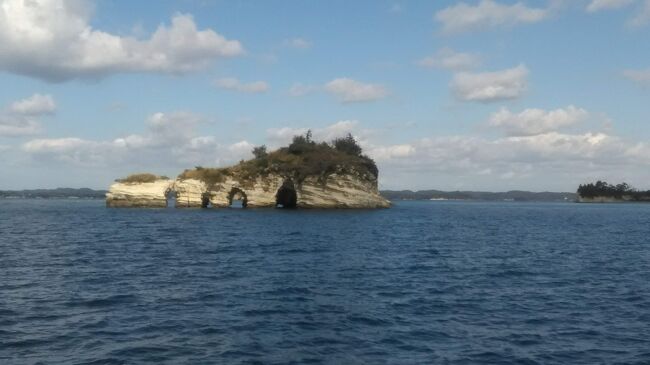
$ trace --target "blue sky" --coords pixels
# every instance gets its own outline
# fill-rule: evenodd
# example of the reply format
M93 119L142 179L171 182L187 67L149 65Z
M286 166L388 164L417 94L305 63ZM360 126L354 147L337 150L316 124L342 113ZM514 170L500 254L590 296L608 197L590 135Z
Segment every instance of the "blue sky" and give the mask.
M326 140L351 132L380 166L380 188L503 190L515 189L573 191L578 183L594 180L626 181L640 188L650 188L649 104L650 88L650 0L509 1L505 0L428 1L177 1L143 2L34 0L3 0L0 5L0 119L0 189L68 186L105 188L116 178L135 172L148 171L173 176L194 165L221 166L249 157L253 145L283 146L293 134L313 129L315 137Z

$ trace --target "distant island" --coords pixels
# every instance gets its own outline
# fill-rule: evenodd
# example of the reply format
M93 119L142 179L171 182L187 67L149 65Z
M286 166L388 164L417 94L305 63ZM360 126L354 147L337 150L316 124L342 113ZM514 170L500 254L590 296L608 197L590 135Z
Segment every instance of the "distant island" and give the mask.
M561 192L537 192L519 191L497 192L465 191L451 191L451 192L436 190L421 190L417 191L405 190L398 191L392 190L382 190L381 194L388 199L393 200L452 200L475 201L507 201L530 202L571 202L575 201L577 197L577 193Z
M242 161L235 165L221 168L214 168L198 166L184 171L174 180L148 173L133 174L111 185L106 196L106 206L111 207L165 207L171 204L177 207L189 207L216 208L227 207L240 200L242 207L316 208L387 208L391 203L380 195L377 186L379 171L374 161L365 155L352 135L335 139L329 143L313 141L310 130L304 135L293 136L292 143L269 153L264 145L253 149L254 158Z
M584 203L598 203L621 202L650 202L650 190L646 191L641 191L634 188L625 182L615 185L611 185L604 181L598 181L595 183L581 184L577 190L578 196L578 201Z

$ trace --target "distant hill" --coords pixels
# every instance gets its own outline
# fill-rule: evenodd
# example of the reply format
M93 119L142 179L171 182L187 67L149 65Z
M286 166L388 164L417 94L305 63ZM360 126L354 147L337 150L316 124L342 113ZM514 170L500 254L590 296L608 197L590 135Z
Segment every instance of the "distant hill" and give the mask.
M18 190L14 191L10 190L0 190L0 198L31 198L54 199L105 199L106 190L94 190L86 188L81 188L77 189L73 188L57 188L55 189L44 189L22 190Z
M381 195L390 200L464 200L487 201L547 201L545 202L575 201L577 197L576 193L562 192L564 193L550 192L537 192L519 191L497 192L456 191L448 192L436 190L420 190L418 191L404 190L399 191L389 190L380 191Z

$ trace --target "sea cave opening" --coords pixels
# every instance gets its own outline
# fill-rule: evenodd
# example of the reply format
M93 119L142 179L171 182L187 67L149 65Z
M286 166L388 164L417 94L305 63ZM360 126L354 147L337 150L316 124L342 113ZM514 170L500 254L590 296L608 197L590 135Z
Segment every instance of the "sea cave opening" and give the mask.
M177 192L171 189L170 189L165 192L166 203L166 207L169 208L175 208L177 203Z
M238 188L232 188L228 196L229 206L232 208L246 208L247 206L247 197L245 192Z
M285 180L276 194L276 208L292 209L297 207L297 195L295 187L291 180Z
M204 208L211 208L212 206L211 202L210 201L210 196L208 193L204 193L203 195L202 193L202 200L201 207Z

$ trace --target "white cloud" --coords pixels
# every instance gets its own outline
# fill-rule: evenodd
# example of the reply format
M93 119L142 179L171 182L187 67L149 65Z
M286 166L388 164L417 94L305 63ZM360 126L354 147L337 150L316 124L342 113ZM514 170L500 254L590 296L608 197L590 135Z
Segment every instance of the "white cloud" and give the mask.
M368 150L368 154L378 161L383 161L395 159L400 159L409 157L413 156L416 152L416 148L409 144L399 144L401 145L380 146L376 147L372 147Z
M33 119L21 116L1 115L0 113L0 137L17 137L37 134L42 132L43 128L41 124Z
M313 92L318 91L319 87L311 85L305 85L301 83L295 83L290 87L289 91L289 95L296 97L304 96Z
M139 169L176 167L180 169L198 165L221 165L235 163L241 159L250 157L253 145L246 141L229 144L219 144L214 136L198 136L196 130L197 126L204 121L204 117L188 112L175 112L171 113L154 113L146 121L147 130L142 134L133 134L111 140L91 140L76 138L35 139L22 144L22 150L37 160L58 162L66 164L81 166L134 166Z
M545 9L528 7L520 2L510 5L503 4L490 0L481 0L476 6L462 2L444 9L436 13L434 19L441 23L443 32L448 33L458 33L467 31L484 30L489 28L504 27L510 27L519 24L534 23L542 21L549 16L549 10Z
M9 108L10 112L22 115L29 115L36 116L40 115L51 114L56 111L56 104L50 95L42 95L37 93L28 98L17 101L11 104Z
M384 86L377 84L364 83L362 82L347 78L338 78L328 82L325 86L325 90L336 96L342 103L366 102L381 99L387 96L388 92Z
M628 79L642 85L650 85L650 69L645 69L647 70L626 70L623 72L623 76Z
M244 140L244 141L237 142L230 145L227 148L229 151L237 155L245 156L250 155L251 152L255 146L249 142Z
M405 154L390 154L390 146L375 146L367 151L376 160L380 168L380 183L394 188L482 189L503 191L511 189L546 190L573 190L580 183L597 179L611 179L619 181L623 177L642 182L650 178L650 153L650 145L643 143L635 143L603 133L566 134L552 132L531 136L509 137L490 139L465 136L447 136L421 139L405 144L400 148ZM430 180L430 176L435 176L435 181Z
M481 61L479 56L473 54L457 52L449 48L444 48L439 50L436 54L426 57L418 61L418 66L433 68L438 68L456 71L467 70L472 69L480 65Z
M19 137L37 134L43 131L40 117L54 113L56 109L56 104L50 95L35 94L27 98L13 102L4 111L0 110L0 137Z
M341 120L322 128L311 129L314 140L328 142L336 138L344 136L355 131L358 125L358 121L354 120ZM292 138L297 135L304 135L310 128L301 128L283 127L281 128L273 128L267 129L267 133L266 137L270 147L275 148L285 145L291 142Z
M244 83L236 78L223 78L215 81L215 86L223 89L241 92L246 93L263 93L269 90L270 86L266 82L262 81L256 81L248 83Z
M629 20L628 24L633 27L640 27L650 24L650 0L644 0L641 5L641 8L637 11L635 16Z
M566 127L575 125L583 121L589 116L586 110L570 105L568 107L549 111L534 108L526 109L517 114L513 113L505 107L491 116L489 122L490 126L503 129L509 136L529 136L542 134L554 131Z
M353 132L358 126L358 121L354 120L342 120L321 129L316 129L314 132L314 136L317 140L326 141L330 141L336 138L341 137Z
M62 81L77 78L96 78L119 72L139 72L184 73L205 68L218 58L236 56L244 52L241 44L235 40L230 40L210 29L198 30L191 15L177 14L172 17L170 25L160 25L149 39L143 40L130 36L119 36L95 29L89 24L90 14L88 3L78 0L5 0L0 8L0 70L31 76L51 81Z
M516 66L518 67L495 72L475 73L462 72L455 75L451 83L451 87L457 98L464 101L491 102L519 98L525 91L527 87L527 83L528 69L523 65Z
M588 12L595 12L603 10L612 9L616 9L624 7L631 4L636 0L592 0L586 8Z
M95 144L96 143L78 138L59 138L57 139L37 139L26 142L23 146L24 150L31 153L41 153L45 152L50 153L65 152L74 150Z
M297 37L297 38L286 39L283 41L283 45L287 47L295 48L300 49L307 49L312 47L312 42L303 38L301 38Z

